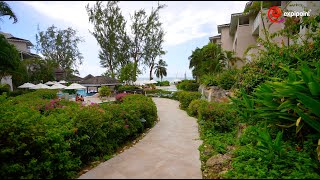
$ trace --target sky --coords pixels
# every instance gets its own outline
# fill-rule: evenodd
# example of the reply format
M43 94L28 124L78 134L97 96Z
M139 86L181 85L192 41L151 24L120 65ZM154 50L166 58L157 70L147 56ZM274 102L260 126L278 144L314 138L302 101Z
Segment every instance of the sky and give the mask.
M162 57L168 64L167 71L167 77L184 77L185 72L187 77L192 77L188 58L194 49L200 48L208 43L210 37L218 34L216 25L229 23L232 13L243 12L245 5L247 1L160 1L161 4L165 4L168 6L160 11L160 20L163 24L163 28L166 33L164 39L165 40L163 45L164 49L167 53ZM96 76L100 75L107 70L101 67L99 62L98 53L100 48L95 39L88 30L93 30L93 25L89 23L88 16L85 7L88 3L91 8L95 2L93 1L6 1L18 18L18 22L14 24L12 20L10 20L6 17L1 18L0 23L0 31L9 33L16 37L28 39L36 46L36 37L38 24L41 31L46 30L49 26L54 25L60 29L65 29L71 27L77 31L77 35L82 37L85 41L78 45L80 51L84 57L83 64L78 67L80 77L84 77L89 74ZM120 1L119 6L128 23L127 24L128 30L130 25L130 14L132 15L135 10L145 9L148 14L151 12L151 8L157 6L158 1ZM149 76L149 68L138 78L145 78Z

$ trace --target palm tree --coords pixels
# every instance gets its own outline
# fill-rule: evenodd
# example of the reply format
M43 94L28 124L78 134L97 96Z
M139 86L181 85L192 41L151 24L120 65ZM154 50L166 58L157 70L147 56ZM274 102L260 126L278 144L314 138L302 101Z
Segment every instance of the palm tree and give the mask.
M166 62L164 60L160 59L158 63L156 64L155 69L155 73L157 78L161 77L161 83L162 81L163 76L167 76L166 66L167 66Z
M225 51L225 53L224 60L226 64L228 69L231 69L233 66L234 68L234 66L237 61L242 61L243 63L243 59L240 58L235 56L235 53L232 51Z
M6 2L2 1L0 1L0 17L5 16L9 16L9 19L13 19L15 21L12 23L16 23L18 20L16 16L13 11L12 11L10 7ZM1 21L1 17L0 19Z

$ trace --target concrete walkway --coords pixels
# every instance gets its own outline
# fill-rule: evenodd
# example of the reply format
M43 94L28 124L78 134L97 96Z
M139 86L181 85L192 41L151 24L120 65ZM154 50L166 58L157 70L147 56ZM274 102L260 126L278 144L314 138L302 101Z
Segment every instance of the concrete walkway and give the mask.
M200 179L202 178L201 169L200 155L198 149L199 145L203 142L199 140L198 126L195 118L189 117L186 112L179 109L179 102L173 100L161 98L153 98L154 102L156 103L160 120L145 137L132 147L126 150L122 153L103 163L79 177L81 179L108 178L106 179L116 178L120 179L124 178L131 179L136 178L149 179L153 178L162 179L169 179L178 178L184 179L195 178Z

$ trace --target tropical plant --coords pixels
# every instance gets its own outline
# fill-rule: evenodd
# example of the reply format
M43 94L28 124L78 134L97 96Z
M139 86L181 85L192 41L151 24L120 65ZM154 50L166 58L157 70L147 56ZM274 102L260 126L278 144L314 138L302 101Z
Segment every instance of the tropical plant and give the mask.
M18 21L17 17L10 7L6 2L2 1L0 1L0 17L5 16L9 16L9 19L13 19L14 22L12 23L16 23ZM0 20L2 20L1 17Z
M158 63L156 64L155 69L155 73L157 78L161 78L161 82L163 77L163 76L167 76L167 68L166 70L167 65L165 61L161 59L160 59Z
M224 60L226 64L228 69L234 68L236 67L235 64L239 61L244 62L244 60L240 58L235 56L235 52L233 51L224 51L225 55L224 56Z
M19 52L17 50L14 45L10 44L7 40L4 35L0 34L0 75L0 79L1 81L2 77L9 75L13 73L17 70L21 63Z
M225 55L221 47L211 42L201 48L197 48L193 51L191 56L189 56L189 68L192 69L192 73L198 82L200 80L199 79L202 75L210 73L218 73L226 66Z
M320 120L319 122L320 115L318 111L320 107L320 64L318 63L315 69L312 69L305 64L301 67L300 71L296 71L285 68L289 74L287 81L279 82L268 82L259 86L254 94L255 100L258 105L256 108L257 116L274 121L276 119L280 120L276 123L282 127L289 127L296 126L297 134L306 123L311 128L320 133Z

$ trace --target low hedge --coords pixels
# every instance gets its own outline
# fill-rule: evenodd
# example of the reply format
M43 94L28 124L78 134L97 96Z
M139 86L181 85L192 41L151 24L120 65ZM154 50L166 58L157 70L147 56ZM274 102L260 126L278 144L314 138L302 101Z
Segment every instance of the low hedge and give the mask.
M141 89L139 87L135 86L128 85L125 85L117 87L117 91L119 92L128 91L132 91L137 89Z
M195 117L198 117L199 113L200 106L206 106L210 103L206 100L200 99L195 99L197 100L192 100L188 107L187 111L188 115Z
M156 87L157 86L170 86L170 82L168 81L164 81L160 82L162 81L157 81Z
M150 98L140 95L127 95L121 104L93 104L88 106L84 106L80 103L61 100L54 100L49 97L55 97L55 90L37 90L37 91L14 97L5 98L4 95L0 96L0 135L1 139L0 160L0 176L7 179L16 178L32 178L36 179L41 178L75 178L82 167L92 161L98 160L109 156L115 152L117 148L143 131L144 125L141 121L141 117L146 120L145 127L151 127L157 118L157 110L155 105Z
M231 132L238 123L238 115L236 111L231 104L223 103L211 102L198 107L198 117L201 122L206 128L207 129L211 129L217 132L221 132L222 133L227 132Z
M197 92L192 92L182 91L178 93L178 97L180 104L181 109L187 109L192 100L195 100L200 98L201 97L201 93Z
M198 91L199 85L195 80L184 80L182 81L176 85L177 89L187 91Z
M0 95L4 92L9 93L10 91L10 85L6 84L0 84Z

